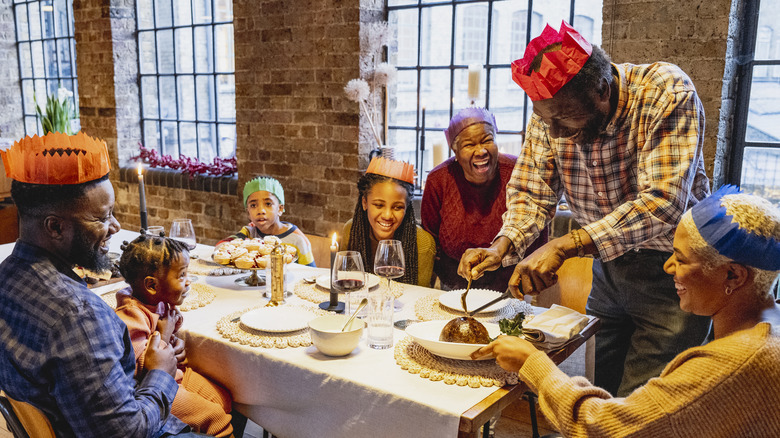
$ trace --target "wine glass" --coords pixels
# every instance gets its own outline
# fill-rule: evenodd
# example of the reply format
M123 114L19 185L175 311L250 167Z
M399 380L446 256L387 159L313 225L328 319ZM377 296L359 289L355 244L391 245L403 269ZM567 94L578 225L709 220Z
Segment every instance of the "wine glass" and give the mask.
M345 294L344 301L346 305L345 314L352 314L352 306L350 298L350 293L361 289L364 287L366 280L363 261L360 253L356 251L339 251L336 254L331 272L331 283L334 290Z
M402 277L405 271L405 263L402 245L400 241L388 239L389 240L381 240L378 245L375 255L374 266L374 273L377 275L386 279L387 289L388 293L392 294L390 288L392 279ZM395 310L400 311L400 302L396 301Z
M196 248L196 237L193 225L190 219L174 219L171 226L169 237L184 242L190 252Z

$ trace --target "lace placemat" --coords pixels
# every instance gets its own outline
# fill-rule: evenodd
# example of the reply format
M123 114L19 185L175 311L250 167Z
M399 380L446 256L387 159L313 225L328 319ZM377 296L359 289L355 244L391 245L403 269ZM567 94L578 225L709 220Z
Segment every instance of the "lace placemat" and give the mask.
M440 320L447 320L462 316L465 316L465 312L453 310L440 304L439 299L440 294L432 294L421 297L417 300L414 307L417 318L423 321ZM534 315L533 307L525 301L517 299L511 298L509 304L496 311L476 314L474 318L481 322L486 322L495 323L504 318L513 318L517 313L523 312L528 319Z
M189 293L184 302L179 306L179 310L184 312L196 309L205 306L213 301L216 296L212 287L204 284L196 283L191 285ZM107 292L101 295L101 298L111 307L115 309L117 304L116 299L116 292L122 288Z
M321 303L329 300L330 296L329 291L325 290L313 283L307 283L301 279L293 285L293 293L301 299L314 303ZM391 292L396 299L402 296L404 291L403 284L395 281L392 281L390 288ZM359 303L360 297L364 296L365 292L366 291L363 290L350 294L350 300L355 304ZM384 287L381 283L378 287ZM343 296L339 298L343 301Z
M450 359L437 356L417 344L410 336L406 336L397 342L394 351L394 356L397 364L403 369L412 374L416 374L423 378L433 381L441 381L448 385L468 386L473 388L499 386L518 383L518 374L507 371L498 366L495 360L473 361Z
M228 314L217 322L217 331L225 338L233 342L255 347L272 348L305 347L312 345L308 327L300 330L282 333L275 333L265 332L249 328L240 323L240 318L244 313L264 306L257 306ZM288 306L308 310L315 316L320 316L328 314L329 312L306 305L286 305Z
M249 272L251 271L236 268L234 267L221 265L213 261L201 258L196 259L191 259L188 269L188 273L192 275L219 276L230 275Z

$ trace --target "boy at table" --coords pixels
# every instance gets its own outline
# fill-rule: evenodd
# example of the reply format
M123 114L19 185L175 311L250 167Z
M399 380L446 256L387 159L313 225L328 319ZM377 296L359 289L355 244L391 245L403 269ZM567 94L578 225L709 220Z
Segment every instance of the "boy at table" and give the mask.
M228 237L217 243L217 246L235 239L264 238L268 236L276 236L284 243L295 247L297 251L297 263L310 266L316 266L310 242L303 232L295 225L281 220L280 218L284 211L285 198L283 189L278 180L265 176L260 176L247 182L244 187L243 192L244 206L251 222L234 235Z
M218 437L230 437L233 431L231 424L231 397L227 390L199 374L186 365L186 354L183 341L176 336L184 318L175 306L181 305L189 292L190 284L188 274L189 256L187 247L183 242L165 237L162 232L158 236L143 234L131 242L124 242L122 255L119 262L119 269L125 280L130 286L116 293L116 313L127 326L136 358L137 374L144 368L144 354L149 336L156 331L160 333L162 341L172 346L178 361L175 379L179 386L171 408L171 413L197 431Z

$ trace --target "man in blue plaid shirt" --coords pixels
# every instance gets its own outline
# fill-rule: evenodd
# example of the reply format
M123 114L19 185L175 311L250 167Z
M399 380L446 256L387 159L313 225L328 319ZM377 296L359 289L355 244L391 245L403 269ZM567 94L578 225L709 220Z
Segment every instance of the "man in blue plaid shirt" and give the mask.
M13 179L11 193L19 212L20 236L10 256L0 264L0 388L13 399L29 403L42 411L50 421L58 437L155 437L178 433L188 428L169 412L178 387L173 377L177 362L171 346L159 347L159 334L153 335L145 359L145 372L134 380L135 358L126 327L111 309L72 271L75 265L98 271L111 266L107 256L109 239L121 228L113 215L114 192L108 177L108 155L105 145L81 134L57 138L48 133L39 144L43 151L24 148L27 137L2 154L8 176Z

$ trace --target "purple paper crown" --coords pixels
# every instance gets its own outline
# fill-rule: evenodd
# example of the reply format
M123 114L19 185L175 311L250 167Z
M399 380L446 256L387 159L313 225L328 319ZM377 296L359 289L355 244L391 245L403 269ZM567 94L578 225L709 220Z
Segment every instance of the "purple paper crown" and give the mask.
M780 270L780 244L773 238L764 237L741 228L738 223L733 221L733 216L727 214L726 208L721 205L721 200L724 195L740 193L739 187L731 185L724 185L711 195L693 206L691 210L692 218L702 238L722 255L740 263L760 269L773 271Z
M452 146L458 134L468 127L478 123L485 123L490 124L497 132L497 127L494 116L491 112L484 108L478 107L469 107L461 110L452 117L448 128L443 131L450 147Z

